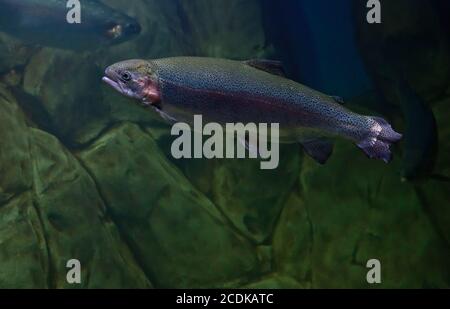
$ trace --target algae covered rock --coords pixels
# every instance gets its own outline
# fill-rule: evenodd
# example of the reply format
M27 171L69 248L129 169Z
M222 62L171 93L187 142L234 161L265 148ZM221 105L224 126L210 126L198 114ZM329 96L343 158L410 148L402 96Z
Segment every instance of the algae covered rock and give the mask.
M313 287L369 287L365 277L368 271L365 264L371 259L377 259L381 262L382 272L382 282L380 287L393 288L448 287L450 271L448 263L449 254L448 246L437 232L435 227L425 211L413 185L401 182L398 171L400 161L396 160L388 165L368 159L348 143L339 143L333 156L326 166L319 167L309 160L304 162L301 177L301 184L304 197L304 203L308 205L309 215L312 227L311 275Z
M0 182L0 204L7 202L17 194L31 189L32 184L31 175L30 153L28 152L29 146L26 118L12 95L4 86L0 84L0 130L2 145L0 148Z
M0 32L0 74L1 74L16 67L19 67L25 65L33 53L36 49L36 47L28 46L22 42L4 34Z
M24 117L11 94L0 84L0 134L2 142L0 149L0 273L0 287L28 288L45 287L47 283L49 268L47 263L48 259L43 233L39 226L39 216L32 202L32 168L30 161L28 133Z
M23 113L19 109L13 96L0 84L0 109L2 146L0 150L0 170L1 174L0 195L0 212L1 216L0 227L0 264L2 268L0 275L0 286L5 287L16 287L29 288L46 286L48 276L47 251L43 239L43 234L39 226L39 217L32 203L32 168L30 161L28 130Z
M230 282L245 281L259 273L259 263L255 249L250 242L235 233L226 223L211 201L193 187L179 171L166 158L150 135L136 125L124 124L109 131L87 149L77 154L95 179L102 194L115 221L144 270L158 287L215 287L226 286Z
M2 145L0 152L0 170L2 174L0 188L0 287L5 288L98 287L151 287L150 283L137 264L127 246L123 243L120 235L105 212L104 205L93 181L73 156L62 145L56 138L42 131L28 126L25 118L11 94L0 85L0 120ZM67 270L66 263L71 259L78 259L81 263L81 284L74 286L69 284L66 279Z
M31 192L26 192L19 195L5 204L0 205L0 271L0 288L43 288L48 286L50 270L48 262L49 257L45 242L45 237L40 226L40 219L32 200Z
M145 287L152 286L137 264L132 254L122 241L121 236L108 214L101 196L98 191L93 180L71 153L64 149L56 139L41 131L32 129L30 137L33 141L31 150L34 166L34 185L35 203L40 212L42 220L42 227L45 231L51 262L54 269L63 270L68 260L76 259L81 262L84 280L83 286L92 288ZM64 271L57 271L51 281L54 287L70 287L66 280L66 275Z
M72 52L49 49L45 48L33 55L24 72L23 88L26 93L37 99L52 125L54 132L68 144L72 144L78 131L92 122L103 122L103 126L107 124L106 116L110 106L103 103L100 85L102 73L99 67L95 65L95 59L90 55L78 55Z
M303 199L296 182L297 187L293 189L288 198L278 221L273 237L274 265L274 270L283 275L289 276L305 285L310 286L311 282L312 253L314 242L314 237L313 224L310 217L308 208L309 206Z
M276 274L275 275L271 275L264 278L256 282L251 283L243 287L245 288L250 289L304 289L309 287L299 283L293 279L289 277Z
M214 203L240 232L257 243L262 243L268 240L272 234L274 226L284 204L298 177L299 169L299 147L295 145L280 148L280 157L279 166L272 170L260 170L260 160L249 159L243 160L192 160L184 163L183 168L190 181L211 198Z

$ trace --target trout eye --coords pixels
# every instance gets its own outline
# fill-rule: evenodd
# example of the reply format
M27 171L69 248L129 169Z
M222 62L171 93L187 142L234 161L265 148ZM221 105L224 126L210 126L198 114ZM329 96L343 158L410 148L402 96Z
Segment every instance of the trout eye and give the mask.
M111 26L107 31L107 36L112 39L116 39L121 36L122 36L123 30L123 29L122 25L113 25L115 26Z
M131 74L128 72L123 72L121 75L121 79L125 82L129 82L131 79Z

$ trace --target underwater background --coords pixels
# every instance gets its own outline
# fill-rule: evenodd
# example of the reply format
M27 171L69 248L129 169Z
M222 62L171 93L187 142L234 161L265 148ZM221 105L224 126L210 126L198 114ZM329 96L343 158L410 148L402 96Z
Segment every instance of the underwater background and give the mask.
M0 20L0 288L197 288L220 287L282 288L450 288L450 114L449 1L398 0L382 1L382 24L367 24L367 0L318 0L103 0L105 4L138 20L143 31L136 37L121 44L80 51L38 45L4 32ZM390 164L368 159L349 142L336 141L335 150L327 165L318 165L295 145L282 145L279 169L262 171L257 160L174 160L170 154L170 127L156 114L143 109L100 82L105 67L120 60L135 58L151 59L180 55L218 57L242 60L259 58L281 60L290 78L328 94L344 97L346 107L358 112L382 115L404 136L404 140L393 148L395 158ZM82 284L72 285L66 281L66 262L77 258L82 264ZM368 285L366 262L378 258L382 268L382 284Z

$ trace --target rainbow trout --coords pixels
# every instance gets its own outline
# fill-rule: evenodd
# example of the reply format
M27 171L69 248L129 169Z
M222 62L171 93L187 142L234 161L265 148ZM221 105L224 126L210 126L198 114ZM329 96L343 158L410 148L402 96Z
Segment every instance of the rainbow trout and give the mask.
M381 159L387 163L391 160L390 146L401 139L402 135L394 131L388 122L379 117L359 115L345 108L337 97L328 96L284 77L280 62L264 60L253 60L244 62L221 59L189 57L177 57L153 60L130 60L117 63L107 68L103 81L122 94L136 100L146 107L151 107L166 119L191 123L195 115L202 115L205 120L222 124L231 123L278 123L280 128L280 143L300 143L307 154L321 164L325 163L333 151L330 137L341 137L352 141L371 158Z
M130 17L107 6L96 0L82 0L80 8L81 23L77 24L68 23L67 16L70 10L67 6L68 0L0 0L0 31L16 37L28 43L73 50L83 50L92 49L102 46L107 46L121 43L131 39L141 32L141 27L137 21Z

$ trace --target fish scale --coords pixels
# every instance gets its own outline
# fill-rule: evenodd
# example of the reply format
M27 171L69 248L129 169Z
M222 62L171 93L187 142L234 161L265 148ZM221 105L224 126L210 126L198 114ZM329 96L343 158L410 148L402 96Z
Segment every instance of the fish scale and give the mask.
M364 117L348 110L328 96L288 79L265 72L249 66L242 62L221 59L199 58L170 58L153 61L163 94L162 101L183 110L189 109L194 113L201 113L205 119L221 123L232 122L280 123L281 128L291 129L296 128L322 128L327 135L347 133L356 140L361 137L361 130L353 130L354 126L366 130L370 129L370 121Z

